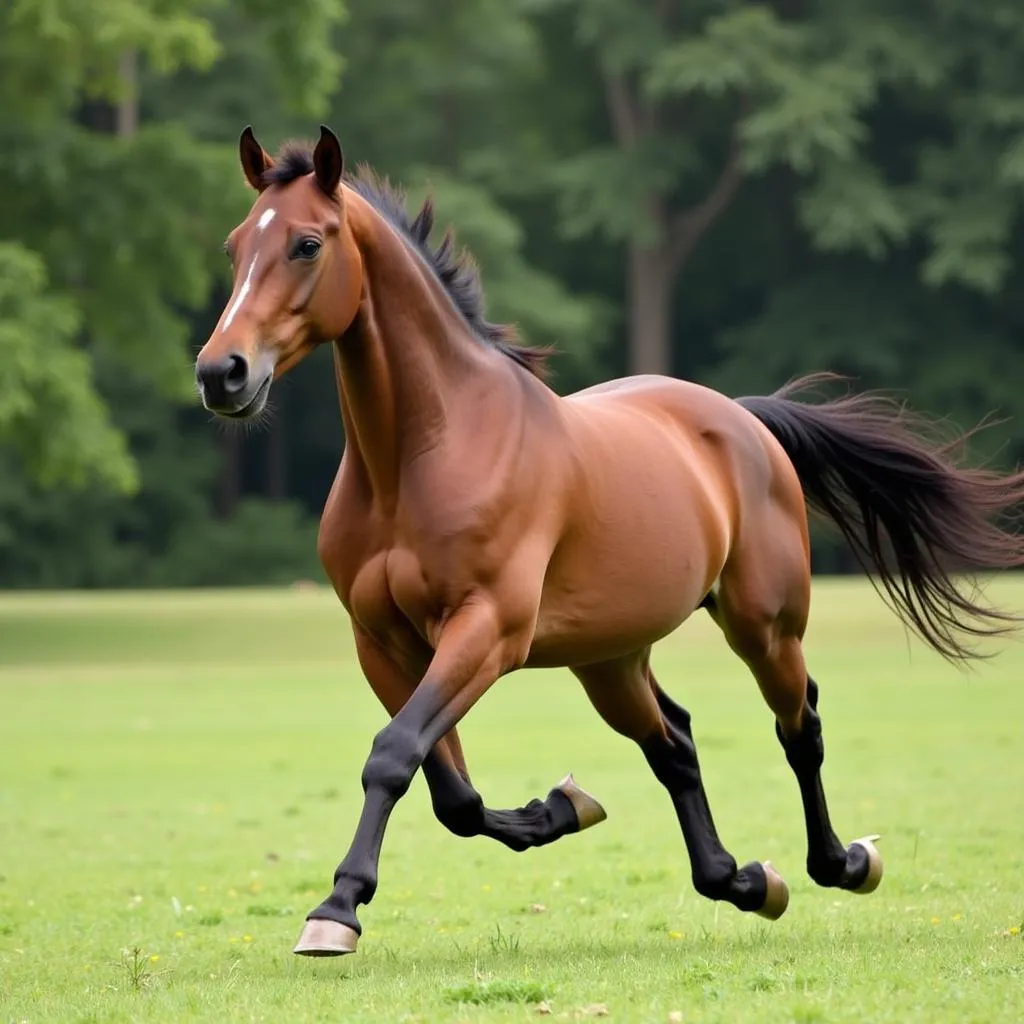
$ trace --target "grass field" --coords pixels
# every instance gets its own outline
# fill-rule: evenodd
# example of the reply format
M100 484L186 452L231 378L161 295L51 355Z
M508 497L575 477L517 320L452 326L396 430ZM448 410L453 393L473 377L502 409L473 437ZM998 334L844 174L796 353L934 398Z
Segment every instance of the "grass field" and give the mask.
M334 867L349 842L361 797L360 768L383 716L357 669L343 612L328 591L82 596L11 595L0 598L0 1022L241 1021L477 1021L594 1018L643 1022L992 1022L1024 1019L1024 648L1012 643L973 676L960 674L908 638L868 585L818 580L807 650L820 686L827 752L825 783L837 829L845 839L880 831L887 873L878 892L866 898L816 888L804 874L804 837L798 794L753 681L702 617L658 648L660 680L692 712L709 795L723 839L740 861L770 858L791 885L790 911L775 925L697 897L671 806L635 748L602 726L568 672L521 673L499 682L461 730L474 780L491 806L517 806L549 789L568 769L605 804L609 821L543 849L516 855L485 839L457 840L434 821L421 777L394 814L385 844L378 895L360 914L365 933L356 957L312 961L290 954L305 913L326 894ZM991 593L1017 609L1024 606L1024 584L1005 583Z

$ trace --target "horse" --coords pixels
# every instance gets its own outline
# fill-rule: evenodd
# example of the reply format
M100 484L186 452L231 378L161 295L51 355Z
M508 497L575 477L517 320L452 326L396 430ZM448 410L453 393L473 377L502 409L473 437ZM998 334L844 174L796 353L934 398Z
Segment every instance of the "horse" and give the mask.
M962 466L963 434L943 441L931 421L881 392L853 390L816 402L806 395L833 375L812 373L767 396L733 398L693 382L655 375L627 376L561 397L547 381L548 350L527 345L512 327L487 320L478 269L447 232L435 247L431 199L410 219L401 191L363 166L348 174L338 137L324 125L314 145L287 143L272 158L246 126L239 140L240 169L256 197L224 245L233 266L233 290L194 367L203 405L219 417L250 420L263 414L272 384L320 344L330 344L346 443L317 534L319 558L350 620L360 668L390 719L373 738L362 773L363 807L329 895L307 915L293 953L315 957L354 953L362 930L355 910L373 898L388 816L422 768L437 821L459 837L487 836L514 851L543 846L601 823L607 812L569 773L545 795L515 809L491 809L472 783L456 726L497 680L525 667L568 667L607 726L634 741L675 808L698 894L775 921L789 906L789 887L768 861L739 864L716 833L687 711L663 690L652 667L652 647L703 608L750 671L774 719L776 737L795 776L806 825L806 870L816 885L864 895L878 889L884 870L874 834L844 844L833 830L821 778L824 750L818 686L808 673L802 649L811 594L809 510L835 523L890 608L929 646L959 665L981 656L974 640L1011 632L1021 617L987 605L960 585L979 573L1024 565L1024 541L1012 523L1024 493L1024 473Z

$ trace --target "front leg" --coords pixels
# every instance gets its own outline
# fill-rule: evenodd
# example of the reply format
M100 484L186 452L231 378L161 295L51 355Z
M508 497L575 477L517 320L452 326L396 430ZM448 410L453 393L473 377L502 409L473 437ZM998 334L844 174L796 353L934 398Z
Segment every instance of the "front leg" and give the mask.
M335 872L333 889L329 897L309 914L294 953L313 956L335 956L354 952L361 929L355 908L372 900L377 884L378 863L388 818L433 747L451 730L505 669L518 661L509 654L516 649L515 640L502 625L496 607L489 602L477 601L463 606L448 619L425 675L409 700L375 737L362 774L364 803L350 848Z
M606 813L598 801L578 785L570 773L550 791L544 800L534 798L521 808L502 810L487 807L465 773L456 769L440 745L427 758L423 767L436 817L448 830L461 837L484 836L494 839L516 852L547 845L565 836L582 831L605 820Z
M459 837L486 836L517 852L544 845L597 824L607 818L604 809L596 799L577 785L571 774L562 779L543 799L531 799L525 806L509 810L489 808L472 783L456 728L454 726L428 754L422 766L436 817L443 826ZM419 677L394 659L376 640L357 625L354 629L356 650L362 670L375 694L392 717L398 713L415 691Z

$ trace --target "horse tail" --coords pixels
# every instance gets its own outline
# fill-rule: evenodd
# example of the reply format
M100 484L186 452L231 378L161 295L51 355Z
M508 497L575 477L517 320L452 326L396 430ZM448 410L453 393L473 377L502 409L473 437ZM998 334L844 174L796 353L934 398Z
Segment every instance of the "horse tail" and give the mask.
M800 378L771 395L736 399L777 438L796 470L808 507L833 520L881 596L908 627L948 660L964 662L980 655L957 634L980 637L1008 634L1022 617L982 605L978 600L977 571L1010 569L1024 565L1024 537L1012 527L1024 501L1024 472L1001 474L989 469L958 467L965 440L985 424L950 440L941 440L934 424L879 393L850 394L811 405L791 397L811 386L839 379L830 373Z

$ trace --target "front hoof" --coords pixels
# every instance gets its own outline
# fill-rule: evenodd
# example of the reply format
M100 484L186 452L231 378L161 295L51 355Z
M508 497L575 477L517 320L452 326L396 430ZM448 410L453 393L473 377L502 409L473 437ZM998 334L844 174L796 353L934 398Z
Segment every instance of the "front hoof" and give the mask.
M766 895L764 903L755 913L770 920L777 920L783 915L788 907L789 899L789 891L788 886L781 876L777 873L771 863L767 861L762 864L766 885Z
M594 797L578 786L570 772L555 788L562 792L572 803L578 822L578 830L582 831L607 819L607 814L603 807Z
M855 840L851 843L851 847L856 846L862 847L866 853L868 864L868 872L862 883L851 891L857 894L869 894L877 889L883 877L883 861L875 845L880 836L876 834Z
M359 936L355 930L337 921L313 918L306 921L298 942L292 952L298 955L320 957L339 956L355 953Z

